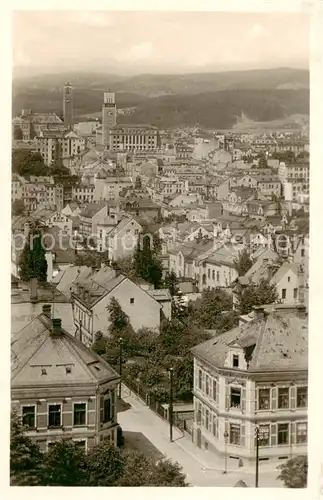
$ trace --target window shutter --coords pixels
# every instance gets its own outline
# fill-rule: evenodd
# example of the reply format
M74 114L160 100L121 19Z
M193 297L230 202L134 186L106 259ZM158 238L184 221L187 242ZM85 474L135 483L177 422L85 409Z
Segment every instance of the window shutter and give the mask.
M276 410L277 408L277 403L278 391L276 387L271 389L271 408L272 410Z
M271 424L270 427L270 445L272 446L276 446L277 444L277 424Z
M246 429L246 424L244 422L241 424L240 431L240 445L244 447L245 446L246 436L245 437Z
M297 423L293 422L290 425L290 445L292 445L296 443L296 424Z
M217 378L216 383L216 403L218 407L219 404L219 381Z
M194 388L198 389L198 368L195 364L194 367Z
M293 386L291 387L290 388L290 408L292 409L296 408L296 388L297 387Z
M219 420L217 416L216 419L216 438L219 439Z
M225 433L226 431L229 435L230 430L229 423L226 419L225 424Z
M202 392L206 393L205 392L205 388L206 384L205 379L206 379L206 375L204 371L202 371Z
M230 388L228 384L226 382L225 389L225 407L226 411L229 411L230 407Z
M258 410L258 404L259 406L258 399L258 388L255 388L254 391L254 411L257 412Z
M245 412L246 408L246 388L244 387L242 387L241 392L241 411L244 412Z
M101 425L103 425L104 415L104 396L100 396L100 421Z
M205 408L202 404L202 426L205 427Z
M111 421L113 422L115 418L115 400L116 392L117 391L113 390L111 392Z

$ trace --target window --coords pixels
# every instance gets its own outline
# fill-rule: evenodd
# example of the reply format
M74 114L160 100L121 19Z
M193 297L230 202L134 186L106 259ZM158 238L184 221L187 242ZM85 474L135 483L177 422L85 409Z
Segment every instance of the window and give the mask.
M198 372L198 387L201 391L202 387L202 370L199 369Z
M217 275L217 279L216 277L217 281L220 281L220 273L218 270L217 273L216 272Z
M215 380L213 380L213 392L212 396L214 401L216 401L217 397L216 399L217 385L217 381Z
M285 299L286 297L286 289L282 289L281 293L282 291L282 299Z
M61 425L61 405L59 404L55 404L53 405L49 405L48 412L48 426L51 427L60 427Z
M35 406L23 406L22 409L22 421L23 425L29 428L34 428L35 426Z
M290 278L291 279L289 275L288 277L288 282L290 282Z
M234 367L238 368L239 366L239 355L235 354L234 353L233 358L232 362L233 366Z
M269 431L270 433L269 425L260 425L259 428L259 446L265 447L263 446L269 446Z
M305 257L305 249L301 249L301 257Z
M283 423L285 424L278 424L278 445L282 445L290 443L289 442L289 426L288 422L287 424Z
M108 398L104 400L104 414L103 421L104 423L108 422L112 420L111 403L111 402L110 398Z
M240 425L236 424L230 424L230 433L229 431L230 444L239 445L240 445Z
M75 403L74 406L74 416L73 425L76 426L82 426L86 425L86 403Z
M134 298L130 298L130 304L134 304L135 300Z
M235 388L231 387L230 402L230 407L233 408L240 408L241 404L241 389L239 388Z
M289 408L289 388L287 387L283 387L285 388L278 388L278 408L281 409Z
M210 390L209 383L209 377L210 376L206 375L205 382L205 391L206 395L210 396L209 395L209 388Z
M74 440L75 447L84 451L86 451L86 441L84 440L76 440L75 442Z
M296 423L296 442L297 444L306 443L307 441L307 422Z
M298 288L294 288L293 293L294 300L295 299L299 298L298 297Z
M258 409L261 410L266 410L270 408L270 390L269 388L267 389L259 389L258 392Z
M302 387L297 387L297 406L298 408L303 407L307 407L308 390L306 386Z
M209 279L211 275L211 271L209 268L208 270L208 277Z

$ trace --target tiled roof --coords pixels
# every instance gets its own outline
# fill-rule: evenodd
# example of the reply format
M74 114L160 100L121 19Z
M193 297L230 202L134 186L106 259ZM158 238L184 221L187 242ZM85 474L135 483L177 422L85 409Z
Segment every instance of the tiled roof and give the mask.
M233 329L194 347L192 351L195 356L203 359L216 367L223 368L231 345L237 344L243 348L255 346L247 372L251 372L291 370L295 371L308 369L308 324L307 319L298 317L297 313L287 310L282 307L276 306L273 311L263 318L255 320Z
M86 384L118 379L118 374L103 359L92 352L78 340L62 329L60 335L52 336L52 320L46 314L41 314L11 338L11 383L13 388L17 387L30 386L40 387L55 384L65 386L72 385L76 383ZM71 366L71 373L66 373L66 365ZM42 373L41 366L46 367L46 375Z

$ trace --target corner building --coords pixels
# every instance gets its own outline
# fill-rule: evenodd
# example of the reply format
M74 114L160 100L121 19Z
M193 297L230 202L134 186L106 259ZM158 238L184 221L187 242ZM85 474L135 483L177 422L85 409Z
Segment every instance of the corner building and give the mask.
M11 407L21 416L27 435L38 443L42 451L47 451L52 443L63 438L71 439L86 451L100 442L106 440L117 445L117 430L116 391L120 379L118 374L101 358L89 350L78 340L61 328L61 319L51 319L50 304L43 306L43 312L16 334L12 336L11 347L12 364L11 373Z
M258 308L255 320L209 340L193 348L194 362L194 423L193 440L198 447L235 458L242 459L244 463L254 461L256 457L255 429L259 425L259 461L277 461L307 452L307 398L308 354L308 328L305 307L301 305L291 306L279 304L268 308L264 307Z

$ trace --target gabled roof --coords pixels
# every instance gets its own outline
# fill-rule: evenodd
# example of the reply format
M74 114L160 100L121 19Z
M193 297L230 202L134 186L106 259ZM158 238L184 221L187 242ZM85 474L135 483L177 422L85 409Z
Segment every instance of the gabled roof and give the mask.
M254 320L231 330L194 347L192 351L194 356L202 358L212 365L218 368L225 368L225 364L230 348L233 343L240 345L242 349L255 346L251 358L247 372L302 371L307 371L308 367L308 322L306 318L298 317L297 311L283 306L276 305L263 318ZM235 369L230 367L230 371Z
M107 204L106 202L95 202L87 205L81 210L80 214L81 218L82 216L84 217L91 218L96 214L103 208L108 205Z
M17 387L38 387L51 385L63 387L84 384L102 382L110 380L117 380L119 377L109 364L86 347L77 339L62 329L59 335L52 335L52 320L45 314L41 314L11 338L11 384L13 389ZM71 367L71 373L66 373L66 366ZM42 374L42 367L46 368L46 374Z

